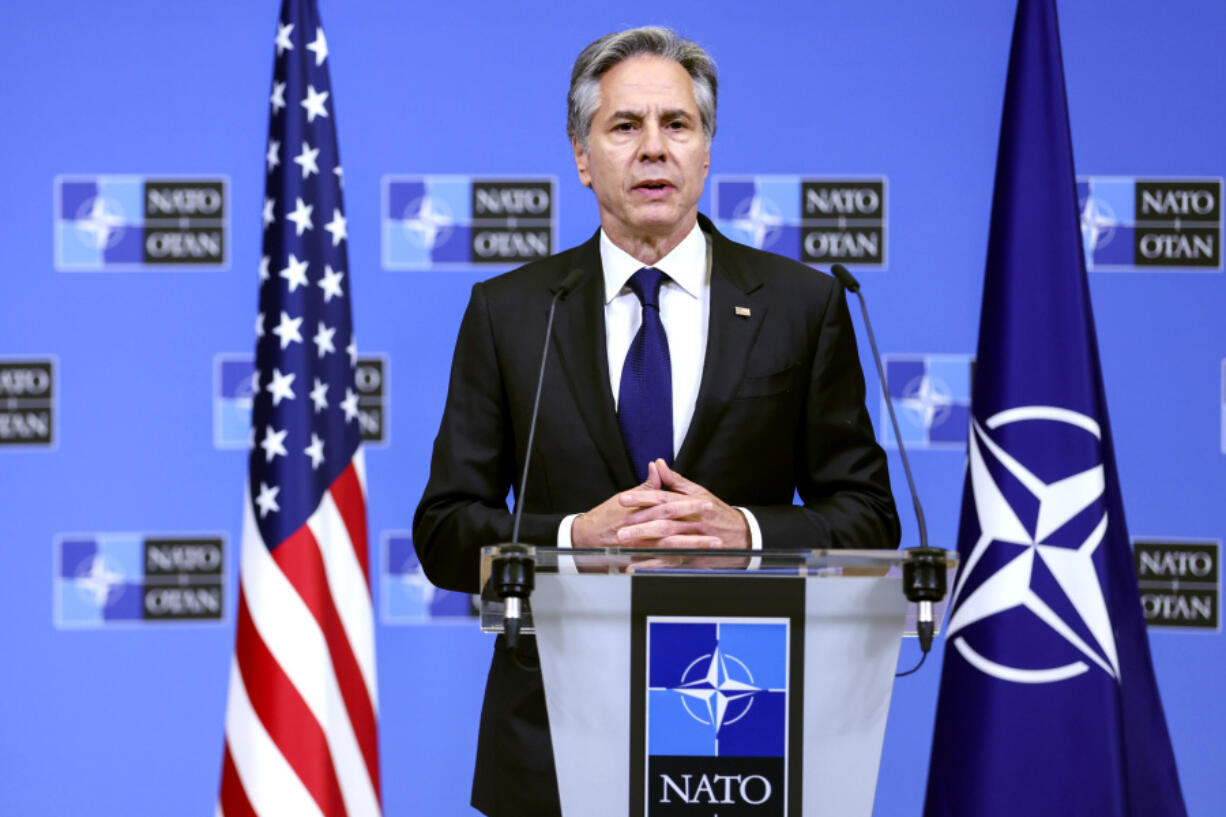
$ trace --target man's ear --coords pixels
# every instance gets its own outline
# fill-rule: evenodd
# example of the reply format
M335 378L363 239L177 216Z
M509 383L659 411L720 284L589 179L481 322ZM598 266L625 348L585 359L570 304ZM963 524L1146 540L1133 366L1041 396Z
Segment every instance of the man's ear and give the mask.
M577 139L572 139L572 145L576 166L581 183L586 187L591 187L591 177L589 172L588 157Z

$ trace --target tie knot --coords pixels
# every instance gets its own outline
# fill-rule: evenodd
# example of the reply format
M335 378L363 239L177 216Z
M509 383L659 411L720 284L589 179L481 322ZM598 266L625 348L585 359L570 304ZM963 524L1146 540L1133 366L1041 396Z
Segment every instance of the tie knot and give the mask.
M639 299L644 307L650 307L659 308L659 293L661 285L669 277L664 273L652 267L645 267L638 270L629 280L627 285Z

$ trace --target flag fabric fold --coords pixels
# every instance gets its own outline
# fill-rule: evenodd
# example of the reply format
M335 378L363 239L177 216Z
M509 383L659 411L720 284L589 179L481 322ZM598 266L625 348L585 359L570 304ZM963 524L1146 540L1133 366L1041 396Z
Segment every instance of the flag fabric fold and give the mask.
M946 643L924 817L1051 816L1173 817L1187 815L1152 666L1117 477L1081 242L1073 158L1054 0L1020 0L1015 21L1000 135L968 445L968 464L958 541L961 564L947 618Z
M235 647L231 668L218 813L227 817L289 815L359 816L381 815L377 730L378 708L365 503L365 482L355 378L357 354L353 335L341 167L336 138L326 39L314 0L284 0L277 25L273 82L269 102L269 137L263 161L266 176L247 489L245 493Z

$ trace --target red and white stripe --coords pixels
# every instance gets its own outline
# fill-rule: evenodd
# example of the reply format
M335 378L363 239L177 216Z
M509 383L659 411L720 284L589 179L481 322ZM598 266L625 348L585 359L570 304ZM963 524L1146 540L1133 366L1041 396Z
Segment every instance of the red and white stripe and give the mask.
M381 814L377 742L377 695L366 525L364 460L360 448L349 467L337 478L305 525L270 552L260 536L249 491L244 514L235 654L231 671L219 813L229 817L286 815L336 817L369 817Z

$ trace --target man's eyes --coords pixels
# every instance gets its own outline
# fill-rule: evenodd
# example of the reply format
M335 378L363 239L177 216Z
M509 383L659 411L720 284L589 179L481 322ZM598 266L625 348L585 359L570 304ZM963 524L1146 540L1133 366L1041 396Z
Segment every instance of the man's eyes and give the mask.
M666 121L663 126L664 129L674 131L682 131L690 129L689 121L682 119ZM617 132L627 133L635 131L640 127L639 123L626 121L613 124L613 130Z

